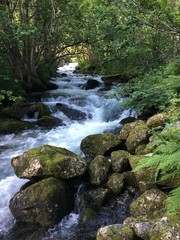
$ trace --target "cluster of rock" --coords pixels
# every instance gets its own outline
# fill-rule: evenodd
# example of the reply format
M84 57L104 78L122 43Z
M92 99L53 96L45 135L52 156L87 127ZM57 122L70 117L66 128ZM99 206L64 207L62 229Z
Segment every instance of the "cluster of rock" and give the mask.
M98 230L97 235L97 240L134 239L138 238L143 239L178 239L180 230L179 214L168 216L166 215L164 206L166 195L162 190L162 187L169 188L180 186L180 178L168 179L164 182L159 179L158 186L155 182L155 169L150 169L144 168L134 172L132 171L140 160L145 157L144 155L149 153L153 150L145 148L153 136L150 135L149 129L154 128L162 129L167 119L165 114L158 114L150 118L147 122L139 120L124 124L119 134L106 133L87 136L81 143L81 149L86 156L86 160L65 149L47 145L41 146L24 153L20 156L13 158L12 163L16 175L21 178L30 179L30 183L25 185L10 201L10 208L17 221L36 223L43 226L50 226L56 223L71 211L73 207L73 193L72 182L76 180L85 178L93 187L88 193L88 197L92 200L97 207L102 207L107 198L123 193L124 188L135 189L140 189L141 195L130 204L130 216L123 223L103 227ZM90 208L86 208L81 217L82 224L91 220L95 221L96 213Z
M50 110L46 105L42 103L28 104L26 102L17 104L0 109L0 113L1 125L0 134L17 133L24 130L31 129L35 127L35 125L42 127L51 128L58 126L63 126L64 124L62 120L53 116L52 117L52 112ZM87 118L86 114L78 110L73 109L64 104L58 103L56 105L57 110L61 111L62 112L71 120L83 120ZM26 115L29 120L29 121L25 120L22 120ZM30 121L32 119L36 119L36 121Z

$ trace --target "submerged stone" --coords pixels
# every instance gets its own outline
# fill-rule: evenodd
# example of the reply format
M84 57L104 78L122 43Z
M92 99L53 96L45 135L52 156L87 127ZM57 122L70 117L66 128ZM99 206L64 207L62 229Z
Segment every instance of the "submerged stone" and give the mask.
M14 169L16 175L21 178L31 179L36 178L56 177L64 179L68 179L73 177L80 176L84 174L86 170L86 161L74 153L64 148L57 147L48 145L44 145L39 147L35 148L23 153L23 154L12 159L12 165Z

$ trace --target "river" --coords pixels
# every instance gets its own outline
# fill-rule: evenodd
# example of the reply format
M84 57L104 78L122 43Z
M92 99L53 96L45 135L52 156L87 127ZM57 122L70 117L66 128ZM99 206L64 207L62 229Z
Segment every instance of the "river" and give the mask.
M52 115L62 120L64 124L63 126L59 126L52 129L43 129L38 128L22 132L16 135L15 134L1 135L0 138L0 239L12 239L10 233L15 225L15 221L8 207L9 201L12 197L27 180L18 179L14 174L11 164L12 157L16 156L34 147L44 144L48 144L66 148L80 155L83 155L80 149L80 144L83 138L91 134L113 131L119 127L120 120L134 114L129 110L122 111L120 108L120 104L114 99L108 98L109 94L114 91L115 87L108 91L104 91L104 84L100 76L93 76L82 74L77 74L73 73L75 69L76 64L72 63L59 68L58 71L59 76L50 80L57 85L59 89L47 91L40 101L45 104L50 108ZM78 220L78 214L71 213L71 215L60 223L53 229L49 230L46 237L37 238L46 240L51 239L55 239L55 236L61 231L58 229L63 229L75 228ZM58 109L57 104L60 104L74 110L77 113L81 113L79 118L67 115ZM92 78L99 81L100 85L94 89L86 90L83 87L88 80ZM25 115L26 120L30 121L34 121L37 119L27 119ZM38 239L32 237L26 238L21 239ZM66 237L62 238L56 238L59 239L69 239Z

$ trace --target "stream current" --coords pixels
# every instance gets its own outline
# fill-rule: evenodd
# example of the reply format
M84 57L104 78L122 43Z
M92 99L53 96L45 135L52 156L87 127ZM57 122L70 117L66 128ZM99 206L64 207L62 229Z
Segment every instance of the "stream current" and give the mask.
M120 108L120 104L114 99L106 97L114 91L115 87L108 91L104 91L104 84L100 77L73 73L75 69L76 64L72 63L59 68L58 71L59 77L50 80L58 86L59 89L47 91L42 98L41 102L48 106L52 112L52 116L56 117L62 120L64 124L63 126L54 127L53 129L38 128L22 132L16 135L15 134L1 135L0 138L0 239L7 240L23 240L27 239L41 240L56 239L61 240L70 239L78 224L78 211L72 213L66 217L57 225L52 228L31 234L27 237L18 237L24 233L22 233L16 238L16 223L9 209L9 201L13 196L27 180L23 180L16 177L11 166L11 161L12 157L22 154L23 152L35 147L45 144L66 148L82 156L84 156L80 149L80 142L87 136L93 134L113 131L119 127L120 120L126 117L134 115L132 111L128 110L122 111ZM94 79L100 82L100 86L90 90L86 90L82 87L87 83L88 79ZM72 117L59 110L58 103L72 110L76 113L76 117ZM28 119L25 115L24 119L30 121L36 121L36 119ZM123 199L128 198L124 194ZM77 116L79 113L79 119Z

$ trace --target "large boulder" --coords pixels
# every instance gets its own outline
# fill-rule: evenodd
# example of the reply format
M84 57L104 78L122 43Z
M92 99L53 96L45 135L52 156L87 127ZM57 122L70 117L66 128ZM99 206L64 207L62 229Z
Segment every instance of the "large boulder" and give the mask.
M128 161L129 154L128 152L123 150L118 150L120 151L113 151L111 154L112 168L114 172L118 172L121 173L123 172L128 168L129 164L129 159Z
M149 137L149 129L145 124L143 125L139 125L134 128L129 134L126 140L126 143L127 149L130 153L134 154L137 147L143 143L148 143Z
M166 113L160 113L155 115L154 115L147 120L147 126L150 128L164 127L165 125L169 120Z
M113 224L115 225L111 225L103 227L100 228L97 233L96 240L127 240L131 240L135 239L134 236L133 230L129 227L125 226L121 224Z
M163 192L158 189L150 189L152 190L148 190L145 192L134 201L132 202L130 206L130 210L131 216L135 217L136 218L140 216L143 216L147 218L160 216L163 215L164 212L163 207L164 209L164 204L166 197L166 196Z
M50 110L45 104L41 103L36 103L38 104L31 105L28 110L27 115L30 117L34 117L37 113L37 118L41 118L45 116L49 116L51 115L51 111Z
M111 162L105 157L101 155L97 156L96 156L94 160L90 163L89 167L90 181L91 183L98 186L102 184L107 178L109 170L111 166Z
M45 145L35 148L23 153L23 154L12 159L12 165L14 169L16 175L21 178L31 179L36 178L45 178L50 176L64 179L68 179L74 177L83 175L86 170L86 162L80 157L74 153L66 149L58 147L48 145Z
M10 201L10 209L17 222L21 222L37 224L43 226L51 226L57 223L66 215L72 210L72 196L70 190L67 186L62 180L53 178L47 178L36 183L18 192Z
M110 133L105 133L103 134L98 134L90 135L83 139L80 146L82 151L86 154L89 155L95 156L100 155L108 155L119 146L121 142L118 136Z
M124 124L120 132L120 139L125 140L126 140L129 134L136 126L143 125L145 124L145 122L141 120L136 120L136 121Z
M162 239L167 240L169 239L174 240L180 239L180 216L179 212L174 213L176 214L172 214L168 216L164 216L155 223L150 230L149 237L150 240Z
M33 124L29 122L15 120L13 119L1 119L0 122L1 120L0 134L5 134L14 133L16 134L24 130L27 130L33 128Z
M156 188L155 175L155 168L148 168L144 167L138 170L133 172L137 182L140 190L143 192L149 189L151 189ZM138 162L143 160L146 161L147 157L139 155L140 156L134 155L130 155L128 159L129 159L129 163L131 167L134 170L136 166L137 168Z

